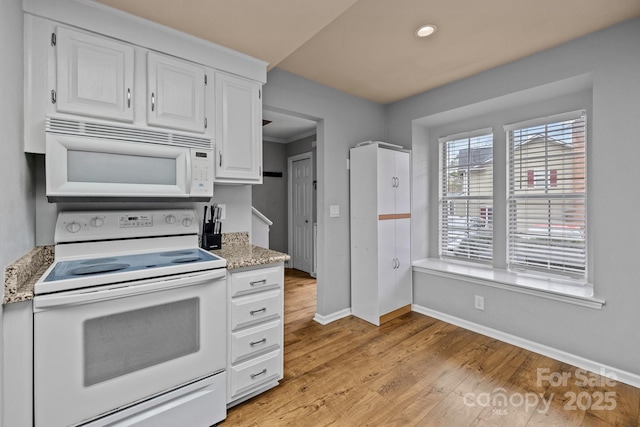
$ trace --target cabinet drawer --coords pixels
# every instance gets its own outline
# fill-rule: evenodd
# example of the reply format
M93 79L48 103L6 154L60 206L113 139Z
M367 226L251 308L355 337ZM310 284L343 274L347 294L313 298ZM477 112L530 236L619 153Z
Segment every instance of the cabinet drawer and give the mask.
M282 286L283 277L282 267L269 267L237 273L233 273L231 276L231 297L232 297Z
M274 321L237 332L231 333L231 363L236 363L253 355L273 350L277 348L282 348L282 335L281 320L279 319Z
M282 311L282 294L280 288L243 297L235 298L231 300L231 330L233 331L239 328L249 326L253 324L281 317Z
M250 390L261 385L271 381L276 381L282 378L283 366L281 349L258 357L242 364L231 367L231 372L230 393L232 398L239 394Z

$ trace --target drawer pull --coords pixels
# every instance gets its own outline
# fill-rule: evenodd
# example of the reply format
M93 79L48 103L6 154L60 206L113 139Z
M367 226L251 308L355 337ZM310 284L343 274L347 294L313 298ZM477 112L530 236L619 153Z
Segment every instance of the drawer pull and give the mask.
M265 367L263 370L258 373L252 374L250 375L251 379L255 379L257 377L261 375L263 375L267 373L267 369Z
M250 346L252 346L252 347L257 345L266 343L267 339L266 337L258 341L250 342Z
M265 307L263 307L263 308L255 310L251 310L250 313L252 315L254 315L261 312L266 312L267 308Z
M264 285L267 282L266 279L261 279L263 280L256 281L252 281L250 282L250 286Z

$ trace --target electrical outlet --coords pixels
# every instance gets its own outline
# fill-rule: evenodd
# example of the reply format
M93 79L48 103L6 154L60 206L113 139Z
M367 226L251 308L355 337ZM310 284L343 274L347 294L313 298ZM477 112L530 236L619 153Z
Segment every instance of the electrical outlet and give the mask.
M226 218L226 204L218 204L218 206L220 209L220 220L225 220Z
M484 311L484 298L483 296L475 295L475 307L477 310L481 310Z

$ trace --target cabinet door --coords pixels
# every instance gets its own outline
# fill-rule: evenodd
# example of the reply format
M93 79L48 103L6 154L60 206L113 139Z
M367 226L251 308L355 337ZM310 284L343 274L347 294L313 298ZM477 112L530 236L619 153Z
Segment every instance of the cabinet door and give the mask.
M134 47L107 38L95 36L59 27L56 30L56 82L57 86L56 97L56 110L62 112L99 117L132 122L134 117L133 113Z
M384 149L377 149L377 172L378 176L377 180L378 192L378 214L380 215L396 213L395 206L395 187L396 183L395 176L395 151Z
M216 173L216 180L220 182L262 183L262 117L260 93L261 84L222 73L216 73L215 82L215 113L216 121L215 128L217 156Z
M395 244L395 224L396 220L379 220L378 225L378 316L377 320L379 325L379 316L383 315L398 308L395 303L396 283L396 265L397 267Z
M195 64L151 52L148 52L147 61L148 102L147 107L147 123L153 125L203 133L205 129L205 69Z
M395 256L397 260L397 267L395 271L395 279L394 302L395 307L399 308L412 303L412 284L411 251L411 219L409 218L395 220Z
M409 153L401 152L395 152L395 168L394 166L396 180L395 195L395 213L410 213L411 209L410 204L411 185L410 172L410 157Z

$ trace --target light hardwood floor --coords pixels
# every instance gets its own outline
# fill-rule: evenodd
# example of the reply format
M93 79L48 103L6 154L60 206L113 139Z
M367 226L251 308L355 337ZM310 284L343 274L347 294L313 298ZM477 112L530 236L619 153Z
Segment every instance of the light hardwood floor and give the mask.
M322 326L312 320L315 313L315 279L295 270L287 270L285 276L285 319L284 378L279 386L229 410L228 417L222 426L443 426L447 427L476 426L540 427L555 426L638 426L640 422L640 389L620 383L605 385L605 378L582 372L575 367L417 313L409 313L377 327L352 316Z

